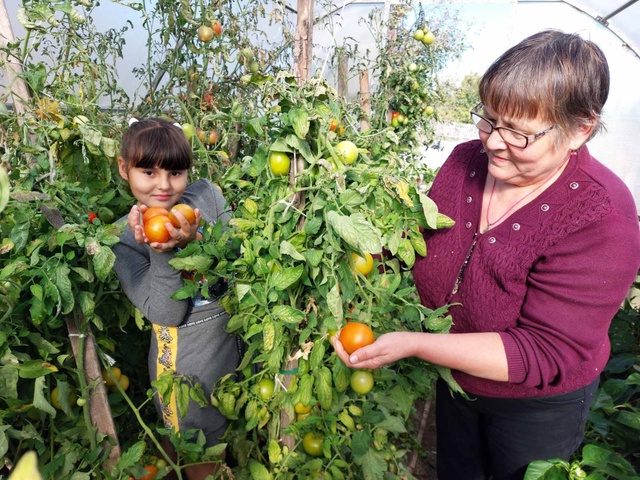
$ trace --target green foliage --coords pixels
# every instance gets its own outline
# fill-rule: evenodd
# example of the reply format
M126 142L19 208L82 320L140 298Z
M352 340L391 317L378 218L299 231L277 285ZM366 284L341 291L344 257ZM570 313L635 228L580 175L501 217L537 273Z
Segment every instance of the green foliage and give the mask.
M442 82L438 88L444 93L440 96L443 100L439 118L442 122L471 123L470 110L480 102L478 88L480 76L476 74L465 75L459 85L455 85L449 81Z

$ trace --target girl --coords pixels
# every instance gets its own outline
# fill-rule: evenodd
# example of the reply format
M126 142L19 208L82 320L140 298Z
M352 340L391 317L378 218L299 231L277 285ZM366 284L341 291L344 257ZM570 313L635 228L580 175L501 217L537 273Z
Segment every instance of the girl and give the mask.
M224 331L229 316L217 301L217 296L224 294L227 285L218 284L210 289L211 297L182 300L175 300L170 297L183 285L183 273L169 265L175 250L201 238L198 228L201 221L226 223L230 217L224 197L212 183L203 178L188 184L188 172L192 164L191 146L179 126L163 119L152 118L139 120L133 119L123 137L120 156L118 160L120 176L129 183L132 194L137 201L126 218L126 228L114 250L116 255L115 270L127 296L152 324L152 335L148 363L151 382L168 369L201 384L207 400L216 380L225 375L234 372L239 362L237 339ZM185 432L192 429L201 429L205 435L207 447L215 445L228 427L226 420L213 406L201 407L191 399L185 417L178 414L175 396L166 404L155 394L154 399L158 411L166 427ZM141 220L143 214L149 207L162 207L172 212L180 222L179 228L166 224L171 237L166 243L150 242L145 235ZM203 479L214 472L214 463L185 466L188 480ZM186 203L194 207L196 221L191 225L178 209L170 210L178 203Z

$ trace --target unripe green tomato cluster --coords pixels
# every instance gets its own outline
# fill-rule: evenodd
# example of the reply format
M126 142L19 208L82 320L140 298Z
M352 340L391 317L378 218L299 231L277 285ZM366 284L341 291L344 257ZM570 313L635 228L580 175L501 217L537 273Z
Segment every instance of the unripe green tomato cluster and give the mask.
M427 46L432 44L435 39L435 35L426 26L421 28L416 29L413 34L413 38L418 41L420 41Z

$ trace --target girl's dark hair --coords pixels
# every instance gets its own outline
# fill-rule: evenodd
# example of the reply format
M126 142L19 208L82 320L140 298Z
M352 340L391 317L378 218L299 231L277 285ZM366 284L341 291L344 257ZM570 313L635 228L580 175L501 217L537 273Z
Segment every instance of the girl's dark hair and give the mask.
M167 120L159 118L147 118L132 122L123 135L120 154L128 170L132 168L153 168L157 167L167 170L175 171L191 169L193 160L192 149L190 144L180 127Z
M554 30L544 30L525 39L504 53L489 68L480 81L480 96L482 103L497 113L525 119L541 118L557 125L561 136L574 131L584 125L593 125L592 136L602 129L601 112L609 94L610 75L607 61L602 51L596 44L577 35Z

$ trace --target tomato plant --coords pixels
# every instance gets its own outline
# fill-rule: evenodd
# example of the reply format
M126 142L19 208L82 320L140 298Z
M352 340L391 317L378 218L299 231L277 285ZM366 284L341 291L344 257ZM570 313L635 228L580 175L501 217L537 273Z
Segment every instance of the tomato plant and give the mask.
M182 123L181 127L185 135L188 140L191 140L195 134L195 129L192 124L188 123Z
M351 374L350 379L350 385L353 390L357 393L361 395L365 395L369 393L373 388L374 384L374 380L373 375L370 371L362 370L356 370Z
M375 338L373 331L368 325L358 322L350 322L340 330L339 338L345 350L350 354L357 350L374 342Z

